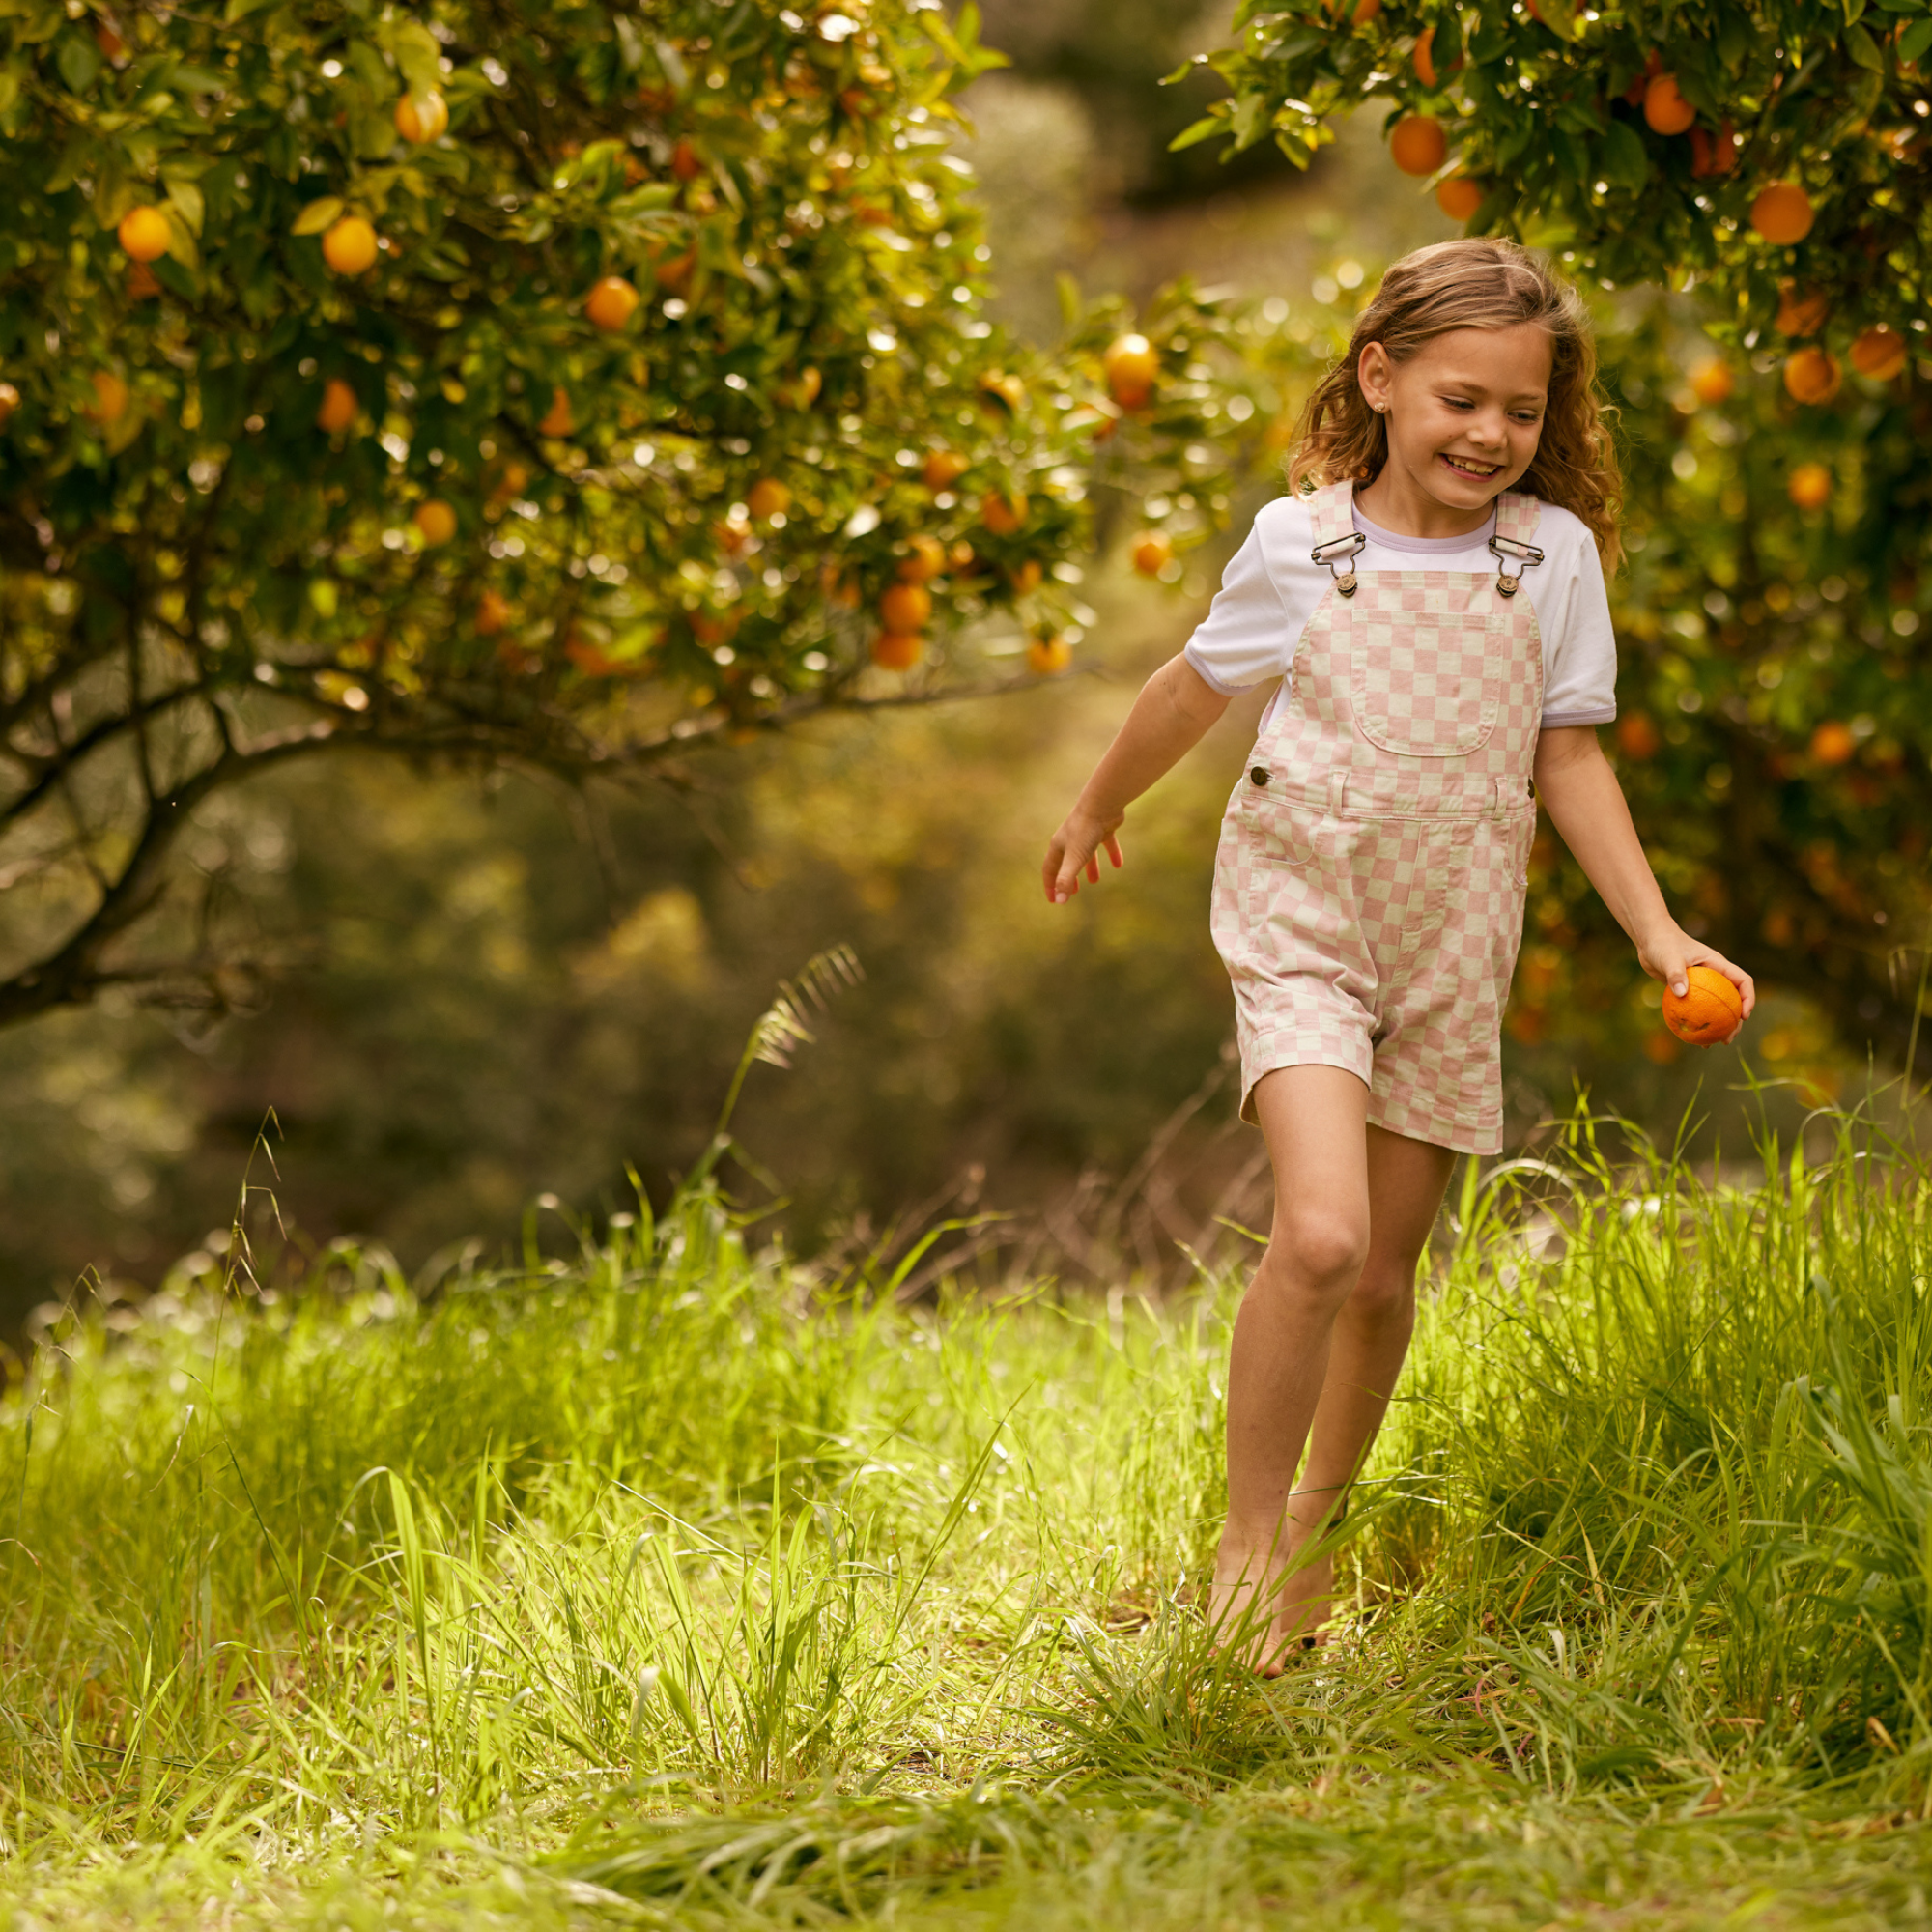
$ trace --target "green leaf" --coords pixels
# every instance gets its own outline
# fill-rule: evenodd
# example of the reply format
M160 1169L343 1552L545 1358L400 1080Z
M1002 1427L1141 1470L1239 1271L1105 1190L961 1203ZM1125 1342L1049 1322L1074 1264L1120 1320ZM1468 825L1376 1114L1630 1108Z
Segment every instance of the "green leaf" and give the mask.
M318 234L332 224L343 213L345 204L341 198L333 196L324 196L306 205L298 215L290 232L297 237Z
M1600 152L1600 162L1603 178L1619 187L1634 192L1642 187L1650 173L1649 157L1641 138L1628 122L1614 121L1603 141Z
M169 232L168 255L192 273L199 269L200 257L195 235L189 228L179 207L174 204L171 191L171 202L162 205L161 212Z
M1901 62L1916 64L1928 50L1932 50L1932 18L1919 20L1905 30L1898 44L1898 52Z
M1844 43L1853 60L1866 69L1881 72L1885 71L1885 60L1868 30L1861 25L1854 24L1845 29Z
M228 0L224 14L224 22L231 25L242 19L279 4L281 0Z
M1576 31L1576 11L1572 0L1539 0L1538 12L1544 25L1566 41L1574 38Z
M1178 152L1218 135L1224 135L1230 130L1226 114L1211 112L1191 125L1170 142L1169 152Z
M168 199L171 207L192 237L198 240L203 232L205 213L204 197L199 186L189 182L176 181L168 185Z
M419 96L439 89L441 78L440 44L419 21L406 18L393 24L385 37L398 68L411 93Z
M71 92L77 94L86 93L99 73L102 63L99 52L91 39L75 32L63 37L57 52L56 62L61 77Z

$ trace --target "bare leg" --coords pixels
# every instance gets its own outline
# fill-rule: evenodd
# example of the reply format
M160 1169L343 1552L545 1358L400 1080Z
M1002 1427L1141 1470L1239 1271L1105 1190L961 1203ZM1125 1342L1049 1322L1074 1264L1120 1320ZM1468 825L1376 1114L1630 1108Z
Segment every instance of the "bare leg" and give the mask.
M1216 1624L1241 1618L1256 1601L1273 1601L1302 1531L1290 1509L1291 1491L1326 1378L1332 1325L1359 1278L1371 1245L1366 1114L1369 1089L1352 1073L1321 1065L1276 1069L1258 1082L1254 1096L1275 1175L1275 1205L1269 1242L1237 1314L1230 1359L1227 1419L1229 1515L1218 1550L1210 1610ZM1257 1670L1278 1675L1288 1634L1277 1631L1257 1640L1248 1654Z
M1293 1551L1327 1525L1364 1461L1385 1416L1406 1352L1414 1321L1414 1277L1457 1157L1451 1151L1368 1125L1366 1132L1371 1232L1368 1254L1358 1280L1337 1315L1330 1334L1325 1379L1309 1435L1307 1461L1299 1478L1289 1545ZM1321 1557L1293 1569L1283 1585L1280 1629L1284 1637L1320 1640L1333 1591L1333 1557Z

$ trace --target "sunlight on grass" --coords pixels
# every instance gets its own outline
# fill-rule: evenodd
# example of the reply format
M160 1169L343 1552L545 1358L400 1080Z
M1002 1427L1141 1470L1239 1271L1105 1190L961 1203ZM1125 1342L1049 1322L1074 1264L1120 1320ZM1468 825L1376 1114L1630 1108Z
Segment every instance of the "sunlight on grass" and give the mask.
M1932 1344L1926 1177L1847 1119L1828 1162L1768 1146L1746 1185L1717 1185L1667 1157L1612 1168L1581 1116L1550 1160L1467 1174L1446 1217L1408 1378L1345 1532L1349 1613L1336 1646L1265 1687L1213 1656L1193 1605L1220 1507L1221 1376L1234 1285L1095 1304L1038 1284L1005 1300L901 1304L867 1274L834 1283L757 1251L708 1177L667 1212L582 1231L575 1257L461 1278L421 1299L368 1256L333 1250L296 1294L179 1285L136 1315L80 1307L57 1325L3 1411L0 1895L37 1924L239 1924L557 1923L1244 1925L1307 1912L1333 1925L1568 1923L1623 1904L1644 1924L1889 1924L1925 1911L1932 1475L1921 1399Z

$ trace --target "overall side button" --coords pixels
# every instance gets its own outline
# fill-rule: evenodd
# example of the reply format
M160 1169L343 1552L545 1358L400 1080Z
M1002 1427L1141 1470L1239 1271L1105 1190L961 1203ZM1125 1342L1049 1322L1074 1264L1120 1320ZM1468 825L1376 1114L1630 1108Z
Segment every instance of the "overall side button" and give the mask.
M1252 784L1257 787L1264 787L1267 785L1271 776L1267 769L1258 765L1251 769L1249 775Z

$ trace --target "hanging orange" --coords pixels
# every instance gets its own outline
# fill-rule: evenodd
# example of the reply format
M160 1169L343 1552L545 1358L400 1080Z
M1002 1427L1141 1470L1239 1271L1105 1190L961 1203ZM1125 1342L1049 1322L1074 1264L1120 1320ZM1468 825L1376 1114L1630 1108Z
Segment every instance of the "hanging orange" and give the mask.
M1695 119L1695 110L1683 96L1674 75L1668 72L1660 72L1649 83L1645 91L1643 110L1646 123L1655 131L1667 135L1683 133L1690 128Z
M1841 372L1835 359L1821 348L1807 347L1797 352L1788 358L1784 367L1784 382L1788 392L1798 403L1822 404L1835 395L1840 385Z
M1455 175L1440 183L1435 191L1435 199L1441 212L1452 220L1466 221L1473 217L1486 199L1486 191L1480 184L1466 176Z
M1397 122L1390 137L1390 155L1401 171L1416 176L1428 176L1441 166L1447 156L1447 136L1440 123L1432 117L1409 115Z
M1851 345L1850 357L1854 369L1861 375L1880 381L1891 380L1903 371L1907 357L1907 345L1903 336L1886 325L1878 325L1861 332Z
M1729 1041L1743 1021L1742 993L1726 976L1714 967L1699 964L1690 967L1687 973L1688 990L1682 997L1666 986L1662 1000L1664 1022L1676 1036L1690 1043L1706 1047Z
M1777 183L1763 188L1752 202L1749 218L1751 225L1765 240L1778 245L1792 245L1804 240L1813 225L1815 212L1806 191L1795 183Z
M917 633L886 631L874 639L870 652L873 662L882 668L898 671L910 669L919 663L923 653L923 640Z

